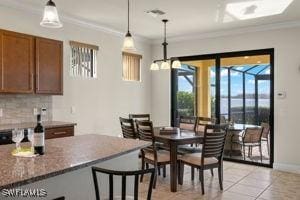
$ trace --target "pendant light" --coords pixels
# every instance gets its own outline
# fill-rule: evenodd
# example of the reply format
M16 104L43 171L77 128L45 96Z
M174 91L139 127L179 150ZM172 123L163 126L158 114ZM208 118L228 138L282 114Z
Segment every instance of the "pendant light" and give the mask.
M166 35L166 24L168 21L167 19L163 19L162 21L164 24L164 42L162 43L163 49L163 59L159 60L155 60L151 65L150 70L159 70L159 64L158 66L157 62L161 62L160 70L161 69L170 69L171 67L170 65L171 59L168 59L167 56L167 44L168 46ZM176 60L172 59L172 67L173 69L177 69L181 67L181 63L178 58L174 59Z
M43 19L42 20L40 24L41 26L49 28L61 28L63 26L59 19L59 18L55 3L51 0L49 0L46 5L44 9Z
M127 24L128 26L127 33L126 33L123 45L123 49L121 50L126 51L133 51L137 50L135 48L133 39L131 34L129 30L130 26L130 4L129 0L128 1L128 16L127 20L128 24Z

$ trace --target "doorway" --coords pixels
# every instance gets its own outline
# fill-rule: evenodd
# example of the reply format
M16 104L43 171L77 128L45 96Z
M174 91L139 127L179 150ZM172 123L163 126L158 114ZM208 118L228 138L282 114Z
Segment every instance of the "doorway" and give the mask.
M180 116L189 116L208 117L220 123L227 123L236 125L238 127L245 127L240 130L233 130L226 135L231 135L226 140L224 159L239 162L272 167L273 163L273 143L274 137L273 133L274 89L274 49L257 50L214 54L194 56L178 57L182 64L182 68L171 72L171 97L171 107L172 125L178 125L178 120ZM242 137L248 127L261 127L267 125L270 127L268 133L263 134L260 146L254 146L251 149L238 143L239 138ZM260 147L262 152L260 155Z

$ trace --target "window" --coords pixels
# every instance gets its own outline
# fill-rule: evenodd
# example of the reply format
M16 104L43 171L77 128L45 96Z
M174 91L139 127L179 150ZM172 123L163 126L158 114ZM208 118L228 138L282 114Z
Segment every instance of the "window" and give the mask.
M141 55L130 53L124 52L122 53L123 59L123 80L128 81L140 81L140 62L142 57Z
M96 78L97 76L97 58L98 46L72 41L70 41L71 51L71 57L70 72L71 76L77 77L90 78Z

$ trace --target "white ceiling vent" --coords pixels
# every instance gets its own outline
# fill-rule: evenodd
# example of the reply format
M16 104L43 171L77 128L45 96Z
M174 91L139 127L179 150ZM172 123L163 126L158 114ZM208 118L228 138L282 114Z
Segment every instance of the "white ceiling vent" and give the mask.
M146 13L155 18L162 15L167 14L165 12L158 9L153 9L155 10L150 10L146 11Z

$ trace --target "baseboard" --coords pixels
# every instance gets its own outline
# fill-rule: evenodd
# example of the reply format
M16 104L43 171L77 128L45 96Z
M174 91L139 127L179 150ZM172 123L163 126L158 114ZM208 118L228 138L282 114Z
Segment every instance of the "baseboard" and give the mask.
M273 168L277 170L289 172L294 173L300 174L300 165L289 164L281 163L274 163L273 166Z

